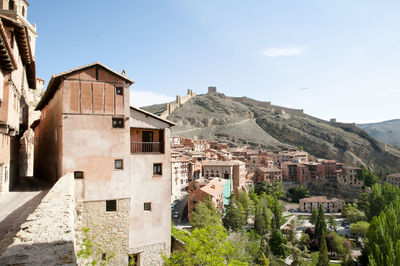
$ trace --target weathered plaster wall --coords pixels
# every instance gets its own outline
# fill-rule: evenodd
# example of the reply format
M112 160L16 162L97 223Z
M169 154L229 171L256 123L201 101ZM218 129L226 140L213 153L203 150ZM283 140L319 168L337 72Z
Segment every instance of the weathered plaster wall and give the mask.
M42 109L41 120L39 124L35 129L35 137L37 140L35 153L36 153L34 164L34 173L36 177L54 182L64 173L61 172L62 130L62 91L58 90L51 101Z
M28 216L26 222L22 224L12 244L1 254L0 261L0 265L76 265L75 236L75 210L73 176L72 174L67 174L58 180L58 181L48 193L34 212Z
M168 140L165 144L165 154L136 154L131 155L131 185L132 189L131 194L131 212L129 221L130 225L129 236L129 254L140 253L141 265L162 265L161 253L169 255L171 238L170 232L171 222L171 210L170 206L171 188L171 172L170 143ZM162 163L162 176L153 176L153 163ZM144 211L144 202L151 202L151 211ZM165 128L165 139L170 140L170 128Z

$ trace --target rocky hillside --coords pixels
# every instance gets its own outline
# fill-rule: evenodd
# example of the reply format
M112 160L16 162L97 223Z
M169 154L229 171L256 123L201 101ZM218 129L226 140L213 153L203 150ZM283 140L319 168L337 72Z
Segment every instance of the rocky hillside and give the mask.
M222 94L207 94L194 97L181 107L174 111L168 118L177 124L173 129L173 135L185 137L219 141L234 145L247 145L266 148L274 151L291 147L303 146L305 150L316 157L333 159L355 165L365 164L377 170L389 168L393 171L400 171L400 148L393 146L387 146L377 141L365 132L351 124L332 123L303 114L298 110L283 109L278 107L273 107L268 103L259 102L245 97L241 98L226 97ZM148 107L147 110L154 110L159 108Z
M357 128L358 127L364 130L369 134L378 140L382 142L388 143L396 145L400 148L400 119L397 119L393 120L385 121L377 123L361 124L357 124Z

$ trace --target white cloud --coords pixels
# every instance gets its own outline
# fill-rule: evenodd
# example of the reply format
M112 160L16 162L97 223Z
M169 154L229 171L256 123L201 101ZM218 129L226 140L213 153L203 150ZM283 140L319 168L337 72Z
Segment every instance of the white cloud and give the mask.
M301 55L305 53L308 48L308 46L303 46L301 47L293 47L273 48L268 48L260 52L263 55L269 57L289 56L297 55Z
M170 102L174 100L176 98L165 95L157 93L150 91L140 91L133 89L132 88L130 95L130 104L134 106L139 107L157 104Z

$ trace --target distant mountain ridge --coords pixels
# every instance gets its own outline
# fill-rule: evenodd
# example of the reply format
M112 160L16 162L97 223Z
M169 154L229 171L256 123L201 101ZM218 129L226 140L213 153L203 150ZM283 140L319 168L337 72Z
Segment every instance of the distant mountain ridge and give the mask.
M392 145L386 145L376 140L363 130L352 124L331 122L316 118L303 113L302 109L293 109L272 105L268 102L262 102L245 97L230 97L217 93L197 95L169 115L168 119L176 123L172 135L209 140L216 140L237 146L247 145L266 148L275 151L292 147L304 146L304 150L317 157L331 159L354 165L365 164L377 170L385 170L400 171L400 148ZM143 107L147 111L158 113L163 109L162 105Z
M364 130L379 141L391 144L396 145L400 148L400 119L395 119L391 120L375 123L357 124L357 128L358 127Z

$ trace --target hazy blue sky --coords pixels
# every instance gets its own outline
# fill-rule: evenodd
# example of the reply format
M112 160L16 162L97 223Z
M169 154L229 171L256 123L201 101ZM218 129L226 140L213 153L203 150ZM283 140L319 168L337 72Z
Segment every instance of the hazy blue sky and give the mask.
M231 96L246 96L284 106L304 109L306 113L325 119L333 118L347 122L372 122L399 118L400 82L400 1L337 0L333 1L316 0L312 1L300 0L285 1L249 0L119 0L73 0L63 1L45 0L35 1L31 0L28 16L31 22L37 24L39 37L37 44L37 75L48 81L51 75L82 65L98 61L118 71L126 70L128 76L137 82L132 88L134 104L139 106L166 101L177 94L185 94L188 87L199 93L205 93L208 86L213 85L221 92Z

